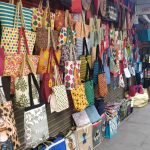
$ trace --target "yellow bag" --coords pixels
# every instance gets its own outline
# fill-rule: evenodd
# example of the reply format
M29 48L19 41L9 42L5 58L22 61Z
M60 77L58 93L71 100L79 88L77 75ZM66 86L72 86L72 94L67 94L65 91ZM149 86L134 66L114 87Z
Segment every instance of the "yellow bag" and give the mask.
M85 89L84 84L82 84L79 76L78 75L78 71L77 73L75 69L74 73L75 75L75 82L76 88L71 91L72 98L73 100L74 108L78 111L82 111L89 105L85 94Z

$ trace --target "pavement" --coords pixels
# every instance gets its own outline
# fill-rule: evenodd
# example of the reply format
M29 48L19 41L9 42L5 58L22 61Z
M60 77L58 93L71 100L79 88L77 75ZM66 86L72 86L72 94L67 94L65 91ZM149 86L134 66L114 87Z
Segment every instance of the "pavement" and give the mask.
M124 121L121 124L118 130L118 134L113 137L113 138L109 140L105 140L101 145L94 149L95 150L150 150L150 104L148 104L148 105L142 108L135 109L133 113Z

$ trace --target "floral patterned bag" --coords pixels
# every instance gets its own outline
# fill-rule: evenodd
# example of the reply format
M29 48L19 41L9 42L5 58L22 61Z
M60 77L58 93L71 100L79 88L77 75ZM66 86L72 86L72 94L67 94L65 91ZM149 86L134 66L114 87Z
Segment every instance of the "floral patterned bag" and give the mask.
M35 74L31 74L33 73L29 74L29 91L30 107L26 107L25 109L24 116L24 120L25 138L26 148L34 148L39 145L39 144L44 142L49 136L48 127L47 116L46 111L45 104L43 104L42 97L40 94L40 89L37 81L34 75ZM38 92L39 101L40 103L36 105L35 104L33 100L33 96L31 80L32 79L35 86Z

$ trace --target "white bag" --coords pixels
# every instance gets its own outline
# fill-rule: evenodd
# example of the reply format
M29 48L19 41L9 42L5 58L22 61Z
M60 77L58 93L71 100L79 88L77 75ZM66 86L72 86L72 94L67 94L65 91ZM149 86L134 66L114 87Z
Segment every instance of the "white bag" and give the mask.
M80 127L86 125L90 123L90 120L85 110L84 111L75 113L73 114L72 115L73 118L77 127Z
M131 75L128 68L124 68L124 73L126 78L130 78L131 76Z
M74 131L71 131L66 135L65 140L66 146L66 150L78 150L77 143Z
M39 144L44 142L49 136L48 126L47 117L46 111L45 104L42 104L40 93L40 89L38 85L38 83L34 75L35 74L29 74L29 91L30 103L30 107L26 107L25 109L24 116L24 122L25 138L26 148L34 148L39 145ZM31 77L33 80L34 84L38 91L40 104L36 105L34 105L33 98L33 94L31 88Z
M78 145L78 149L81 150L93 150L93 146L92 135L92 124L89 124L83 127L77 127L76 132L76 136Z
M131 75L135 76L135 68L133 66L129 65L128 64L128 68Z

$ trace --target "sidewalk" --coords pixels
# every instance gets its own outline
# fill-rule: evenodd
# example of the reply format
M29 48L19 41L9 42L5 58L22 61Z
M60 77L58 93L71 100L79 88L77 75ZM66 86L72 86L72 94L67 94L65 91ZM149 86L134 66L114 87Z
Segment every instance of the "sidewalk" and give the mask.
M118 133L113 139L109 140L107 140L94 150L150 150L150 105L149 103L146 107L137 109L134 112L127 120L123 122L119 128Z

